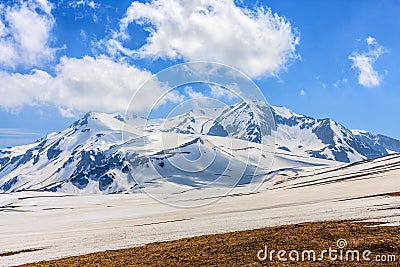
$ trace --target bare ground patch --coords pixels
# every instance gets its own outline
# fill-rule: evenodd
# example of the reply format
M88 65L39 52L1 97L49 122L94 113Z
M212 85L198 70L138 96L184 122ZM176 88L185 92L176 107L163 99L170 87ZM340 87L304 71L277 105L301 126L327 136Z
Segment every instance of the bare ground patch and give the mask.
M393 266L400 266L400 226L377 226L373 223L342 221L327 221L325 222L316 222L270 227L260 229L194 237L166 242L158 242L139 247L101 252L49 261L40 262L24 266L263 266ZM328 259L318 262L296 262L292 261L284 262L278 261L276 255L273 262L268 260L262 262L257 259L257 252L267 245L270 249L281 250L310 250L321 251L330 247L337 249L337 239L346 239L348 244L345 249L360 250L372 250L370 262L363 261L357 262L332 261ZM396 262L375 262L376 255L396 255Z

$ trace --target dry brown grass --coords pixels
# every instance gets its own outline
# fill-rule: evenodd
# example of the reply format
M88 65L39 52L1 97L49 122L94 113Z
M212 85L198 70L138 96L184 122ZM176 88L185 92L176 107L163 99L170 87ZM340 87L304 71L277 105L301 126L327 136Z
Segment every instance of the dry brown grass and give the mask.
M393 193L389 193L388 196L395 197L400 196L400 192L391 192Z
M167 242L158 242L135 248L107 251L26 265L27 266L259 266L263 265L270 266L400 266L400 227L365 227L375 225L371 223L358 223L347 221L327 221L289 225L212 235L208 235ZM266 245L272 249L289 251L294 248L299 251L312 249L318 252L329 247L336 248L336 241L341 238L347 239L348 244L347 249L357 249L361 251L368 249L374 253L369 257L373 259L377 254L393 254L397 257L395 263L361 262L328 261L328 259L321 262L278 262L275 256L275 261L260 262L257 258L257 252Z
M45 249L46 248L32 248L30 249L26 249L14 251L9 251L1 253L0 252L0 257L9 256L10 256L23 253L37 251Z

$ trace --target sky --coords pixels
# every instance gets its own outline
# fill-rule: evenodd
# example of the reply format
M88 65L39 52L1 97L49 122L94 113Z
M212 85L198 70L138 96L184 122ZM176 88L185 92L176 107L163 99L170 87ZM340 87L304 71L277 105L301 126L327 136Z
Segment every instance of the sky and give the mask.
M127 1L71 0L53 1L43 0L13 1L1 0L0 8L0 148L34 141L51 132L63 130L87 111L110 112L124 112L135 89L157 72L178 63L201 60L223 63L236 68L250 77L260 88L270 104L288 107L297 113L319 118L330 118L350 129L362 129L400 139L400 111L398 104L400 97L400 2L396 0L344 0L316 1L312 0L292 1L276 0L254 1L203 0L199 1L177 0Z

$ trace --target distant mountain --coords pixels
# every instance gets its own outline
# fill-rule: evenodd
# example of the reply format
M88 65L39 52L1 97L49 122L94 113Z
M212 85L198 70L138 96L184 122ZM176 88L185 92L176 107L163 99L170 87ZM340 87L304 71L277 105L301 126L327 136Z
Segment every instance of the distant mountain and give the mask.
M380 146L362 138L340 124L330 119L318 119L298 114L284 107L272 106L269 113L269 108L263 103L240 103L232 107L219 109L211 111L196 110L171 119L166 123L163 130L173 132L184 133L226 136L229 133L232 137L257 143L259 143L263 135L267 135L271 133L271 118L268 114L272 114L275 121L277 130L276 137L276 143L278 149L304 156L309 156L317 158L333 160L343 162L352 162L384 156L390 153L400 152L399 140L377 134L378 139L374 139ZM216 119L217 123L213 120L209 121L200 121L196 118L203 117L205 113L210 114Z
M375 144L346 128L342 125L330 119L319 119L297 114L284 107L273 107L273 113L278 130L276 142L281 149L287 150L296 153L306 154L312 157L335 160L342 162L352 162L384 156L390 153L400 152L399 141L392 138L380 135L380 138L375 139ZM392 148L392 150L383 149L381 148Z
M387 155L392 153L396 153L400 152L400 141L396 139L379 134L374 134L366 131L358 130L352 130L352 132L355 136L358 139L364 143L367 144L376 151L377 151L382 155Z
M124 145L121 137L124 126L124 118L117 114L89 113L66 129L58 133L53 133L32 144L0 150L0 192L9 192L23 190L37 190L60 191L72 193L112 193L133 190L142 186L160 186L161 181L155 180L155 171L163 175L168 181L190 187L199 187L220 175L220 169L226 167L231 156L225 151L227 134L233 138L235 146L242 147L235 152L233 162L223 179L219 181L219 186L229 186L232 179L239 179L241 183L248 183L259 167L261 174L266 175L269 165L264 168L256 162L246 162L246 153L255 153L259 152L262 138L276 130L276 151L280 157L280 168L307 166L325 164L323 159L344 162L351 162L384 156L389 153L400 152L400 141L392 138L360 131L350 131L343 126L329 119L317 119L297 114L286 108L273 106L271 110L263 103L239 103L228 108L200 109L170 118L165 121L155 120L149 122L148 134L153 134L150 139L141 135L134 129L128 129ZM193 176L191 172L177 168L171 162L184 162L185 157L197 157L200 151L215 156L215 161L204 171ZM173 138L178 132L186 136L177 143L167 144L167 148L159 145L156 132L163 132ZM241 166L245 169L241 177L237 177L234 166ZM149 157L143 147L147 143L151 143ZM206 162L197 162L198 166L189 166L189 168L201 167ZM273 118L276 123L276 128L269 123ZM246 147L247 140L255 144ZM208 119L210 115L217 120ZM126 151L127 145L130 151Z

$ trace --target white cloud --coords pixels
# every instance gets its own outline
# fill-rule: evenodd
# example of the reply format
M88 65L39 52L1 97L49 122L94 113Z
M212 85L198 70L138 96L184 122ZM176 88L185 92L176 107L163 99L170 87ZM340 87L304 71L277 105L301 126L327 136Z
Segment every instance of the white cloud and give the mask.
M234 100L238 101L240 97L240 93L238 95L237 92L239 92L241 92L240 91L237 84L233 84L226 86L229 88L224 88L219 85L215 85L209 84L211 96L212 96L218 99L223 99L229 101Z
M0 20L0 37L3 37L6 33L6 28L3 22Z
M36 66L40 65L47 61L52 60L56 49L50 47L50 34L55 22L54 18L51 13L52 6L47 0L31 0L29 1L22 1L12 6L2 6L2 12L0 12L0 67L13 68L19 65L27 67Z
M366 41L368 45L371 45L375 43L376 41L376 39L370 36L366 38Z
M39 133L33 132L25 129L19 128L0 128L0 136L10 136L27 135L39 135Z
M345 79L338 80L332 85L336 88L337 88L341 86L346 85L348 83L348 79L347 78L343 78Z
M41 133L31 132L33 131L21 128L0 128L0 149L2 148L9 147L12 145L20 145L29 143L34 141L43 136L43 134Z
M194 89L190 86L185 86L184 90L187 95L188 95L190 99L195 99L204 98L205 96L204 94L198 91L192 90Z
M78 117L78 115L73 109L64 107L58 107L58 110L61 116L67 118L73 118Z
M363 53L353 52L348 58L353 61L353 68L357 70L358 74L358 83L363 86L368 88L373 87L379 86L383 78L373 67L373 65L376 61L382 54L386 52L386 49L377 42L375 38L371 37L366 38L366 42L368 46L368 51Z
M27 105L34 106L45 104L53 104L59 107L60 114L67 117L74 116L77 111L85 111L122 112L126 110L132 96L142 84L153 76L150 72L138 69L125 63L120 62L116 62L109 58L102 56L95 58L87 56L81 59L63 57L56 67L56 75L53 77L46 72L39 70L35 70L30 74L25 74L0 72L0 79L2 82L0 89L0 95L7 95L7 97L0 98L0 106L7 109L17 109ZM151 107L154 102L166 89L158 83L148 85L151 90L141 90L136 96L139 100L133 110L144 110ZM171 95L164 101L179 101L176 95Z
M306 93L304 89L301 89L300 92L301 97L302 96L306 95Z
M94 23L98 23L99 19L96 13L101 8L101 4L91 0L80 0L76 1L71 1L67 3L67 6L73 9L73 13L75 17L75 20L79 20L87 17L91 17Z
M177 59L182 58L186 60L207 60L222 63L236 67L252 77L258 77L264 75L275 75L280 71L285 69L289 60L297 57L295 49L299 42L299 37L288 21L284 18L272 13L270 9L264 8L258 8L253 11L237 7L232 0L215 1L211 0L194 1L174 0L154 0L147 3L133 2L127 11L125 18L121 20L119 32L115 34L113 39L107 43L111 53L119 52L126 55L131 56ZM150 34L145 45L135 52L123 47L124 43L129 41L128 25L132 23L142 25Z
M87 6L93 9L99 8L100 6L101 5L93 1L85 0L80 0L78 1L73 1L68 3L69 6L73 8L83 7Z

